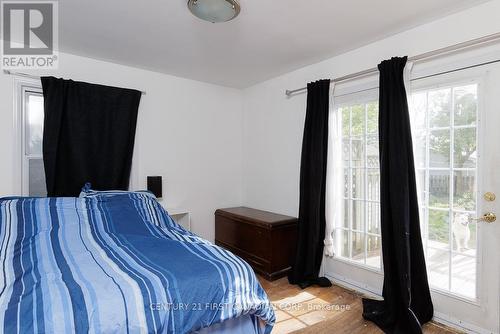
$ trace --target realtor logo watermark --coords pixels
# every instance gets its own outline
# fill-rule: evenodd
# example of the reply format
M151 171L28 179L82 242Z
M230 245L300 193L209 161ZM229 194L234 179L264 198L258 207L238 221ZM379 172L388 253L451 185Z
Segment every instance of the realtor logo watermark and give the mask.
M2 43L2 60L1 64L2 68L7 70L14 69L55 69L58 65L58 5L57 1L1 1L1 5L2 31L1 35Z

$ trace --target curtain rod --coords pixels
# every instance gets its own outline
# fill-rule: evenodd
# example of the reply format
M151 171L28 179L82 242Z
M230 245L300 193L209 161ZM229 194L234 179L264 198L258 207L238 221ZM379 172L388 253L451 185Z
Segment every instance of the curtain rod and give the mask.
M41 78L41 76L38 76L25 73L20 72L16 72L4 69L3 72L5 74L17 76L33 79L37 80ZM142 95L146 95L146 91L141 91Z
M446 47L441 48L436 50L424 53L408 58L408 61L415 62L444 55L455 52L465 49L474 47L479 46L486 43L495 41L500 39L500 32L467 41ZM378 72L378 67L374 67L366 70L361 71L337 78L329 80L335 83L344 82L359 78L368 76L374 74ZM301 92L307 90L307 87L297 88L299 89L290 90L286 90L285 93L286 96L290 96L296 93Z

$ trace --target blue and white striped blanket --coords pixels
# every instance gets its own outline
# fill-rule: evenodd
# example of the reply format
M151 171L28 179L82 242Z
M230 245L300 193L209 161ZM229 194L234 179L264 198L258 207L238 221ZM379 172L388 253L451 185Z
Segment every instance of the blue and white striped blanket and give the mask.
M269 334L276 319L271 304L249 265L234 255L185 230L173 221L152 195L144 193L107 193L89 192L77 198L0 198L0 327L1 333L187 333L246 314L251 314L257 326Z

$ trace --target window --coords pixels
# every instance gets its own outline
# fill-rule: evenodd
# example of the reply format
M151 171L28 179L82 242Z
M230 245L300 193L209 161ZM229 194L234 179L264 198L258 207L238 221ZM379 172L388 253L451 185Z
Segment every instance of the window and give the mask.
M425 251L429 281L432 288L469 298L476 299L477 243L477 223L470 218L477 216L477 198L478 83L472 82L435 87L423 86L413 91L409 102L413 141L422 238ZM341 217L335 223L336 254L341 258L360 265L377 269L381 269L380 200L379 196L380 182L378 137L378 102L375 96L360 98L352 94L336 106L342 137L343 200Z
M353 262L375 268L381 268L380 203L379 192L380 182L378 136L378 102L373 100L362 103L349 103L339 106L336 111L340 118L342 133L342 154L344 178L342 219L336 223L335 236L338 256Z
M15 163L16 178L16 184L20 184L20 189L16 190L23 196L43 197L47 195L45 175L42 148L44 117L44 102L42 88L39 82L25 79L16 80L16 111L15 120L17 133L16 154L18 158ZM137 189L137 168L134 160L132 164L130 182L130 189ZM136 134L136 142L139 140ZM135 151L137 157L137 147Z
M20 90L21 94L20 102L21 124L21 143L22 159L21 163L22 175L22 194L29 196L46 196L46 190L45 177L42 153L43 125L44 117L43 96L40 88L33 86L21 86Z
M429 280L432 287L472 298L476 298L476 270L477 224L469 219L476 216L477 145L478 83L463 84L417 90L412 93L410 104L410 114L411 118L420 213L421 228L426 257Z

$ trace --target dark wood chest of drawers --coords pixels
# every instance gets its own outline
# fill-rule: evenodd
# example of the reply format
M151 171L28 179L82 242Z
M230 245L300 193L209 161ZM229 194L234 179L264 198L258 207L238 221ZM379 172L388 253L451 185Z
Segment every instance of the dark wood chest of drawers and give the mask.
M297 218L244 207L234 207L236 208L218 209L215 213L215 243L239 256L249 263L256 272L271 281L287 275L295 251L297 227Z

